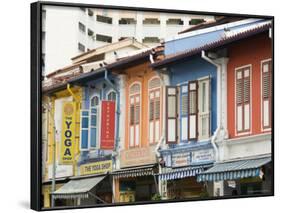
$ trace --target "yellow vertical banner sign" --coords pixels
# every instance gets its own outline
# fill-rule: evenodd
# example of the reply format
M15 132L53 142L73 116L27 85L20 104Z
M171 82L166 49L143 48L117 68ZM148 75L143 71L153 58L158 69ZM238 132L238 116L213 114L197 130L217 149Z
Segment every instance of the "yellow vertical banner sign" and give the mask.
M75 121L76 113L76 103L74 102L64 102L63 106L62 119L62 133L61 131L62 137L61 143L60 158L60 164L70 164L73 162L74 158L75 129L75 125L76 119Z

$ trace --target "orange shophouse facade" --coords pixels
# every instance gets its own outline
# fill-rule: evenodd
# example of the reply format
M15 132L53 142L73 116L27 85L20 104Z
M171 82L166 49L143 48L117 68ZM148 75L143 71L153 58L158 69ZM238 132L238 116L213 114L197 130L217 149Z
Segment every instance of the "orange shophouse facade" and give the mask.
M227 70L227 93L226 102L227 114L225 118L227 121L228 136L218 144L220 152L220 160L214 167L207 171L204 175L215 182L215 190L219 190L223 196L236 196L266 194L272 194L272 188L273 174L271 153L272 147L272 108L272 78L273 72L272 67L272 48L271 25L265 27L256 29L251 32L253 35L235 42L227 46L228 61Z
M158 192L158 182L157 177L158 171L158 167L156 155L156 148L162 137L163 125L163 87L163 80L162 76L150 68L149 54L146 56L140 56L142 59L134 59L132 63L125 63L122 68L117 70L118 74L123 76L123 80L124 84L121 90L121 98L124 104L121 108L121 113L125 118L123 126L120 126L120 130L124 135L124 141L121 141L121 145L119 155L120 168L113 172L114 178L114 198L115 202L127 202L150 201ZM122 97L122 90L124 95Z

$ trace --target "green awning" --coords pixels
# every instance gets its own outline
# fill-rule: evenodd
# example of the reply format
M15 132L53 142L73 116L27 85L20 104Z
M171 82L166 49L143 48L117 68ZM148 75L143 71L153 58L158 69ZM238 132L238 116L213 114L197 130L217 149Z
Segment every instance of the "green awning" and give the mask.
M207 168L209 168L213 165L211 164L204 164L206 165L194 166L190 166L178 168L165 168L165 170L160 174L159 175L159 179L162 180L170 180L181 179L189 177L193 177L202 172Z
M92 189L106 177L104 176L99 176L95 177L79 179L75 179L71 180L53 193L52 194L56 200L58 198L60 199L64 199L83 198L88 198L90 190Z
M145 176L154 175L154 169L155 165L153 164L150 165L142 166L132 168L122 169L116 170L111 173L115 178L125 178L134 177Z
M227 162L218 163L209 169L199 174L198 173L197 180L198 182L207 181L215 181L228 180L232 180L251 177L256 177L260 175L260 168L264 165L270 162L271 162L271 157L265 157L263 158L251 159L247 160L243 160Z

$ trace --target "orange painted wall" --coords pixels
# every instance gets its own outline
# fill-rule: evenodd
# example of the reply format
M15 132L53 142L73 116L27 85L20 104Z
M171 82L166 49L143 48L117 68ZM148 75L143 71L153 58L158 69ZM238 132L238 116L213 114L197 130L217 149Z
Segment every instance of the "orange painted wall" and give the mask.
M126 109L121 109L126 111L125 112L125 121L126 125L125 134L125 149L129 149L129 93L129 88L132 83L136 82L136 81L141 83L141 102L140 125L140 147L145 147L149 146L149 132L148 125L149 119L148 112L149 108L148 95L148 83L151 78L158 75L157 74L157 73L150 68L148 62L146 62L139 65L134 66L127 69L124 71L127 73L126 88ZM163 89L161 89L160 94L160 107L161 105L160 114L160 135L161 137L162 123L162 106L163 100L162 102L163 96Z
M261 61L267 59L272 58L271 40L269 37L267 32L255 36L235 43L231 45L228 49L228 54L229 58L227 70L227 97L228 129L230 138L237 137L235 134L235 84L235 68L251 64L252 66L251 78L252 88L252 101L251 105L252 110L251 115L251 135L259 134L262 133L261 124Z

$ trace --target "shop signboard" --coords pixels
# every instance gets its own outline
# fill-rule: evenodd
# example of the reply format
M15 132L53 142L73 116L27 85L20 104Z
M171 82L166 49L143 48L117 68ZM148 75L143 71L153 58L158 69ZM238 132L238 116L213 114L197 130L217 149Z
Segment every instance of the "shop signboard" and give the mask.
M190 165L191 161L190 152L185 152L183 153L177 153L172 155L172 167L179 167L186 166Z
M236 182L233 180L229 180L231 181L227 181L228 187L232 188L236 188Z
M112 150L114 149L115 133L115 101L102 101L101 106L101 134L100 147L101 149Z
M60 156L60 164L71 164L73 161L74 155L73 150L74 146L75 134L75 122L76 106L75 102L64 102L63 106L62 119L62 130Z
M152 164L156 163L156 158L154 150L156 148L153 146L149 147L141 148L136 148L127 150L123 150L120 152L121 156L120 164L121 168L135 166L143 165Z
M84 164L80 166L80 175L85 175L96 174L105 173L111 171L112 171L112 160L107 160L103 161L95 162L92 163Z
M214 161L214 153L213 149L201 149L203 150L193 151L192 154L192 163L203 163L210 162Z
M56 174L56 178L60 178L73 176L73 166L71 165L56 165L56 169L55 174ZM48 168L48 179L52 179L53 175L53 165L49 165Z
M213 149L202 149L200 150L180 152L176 152L166 155L164 155L164 158L166 167L181 167L198 164L210 163L214 161L214 153Z

